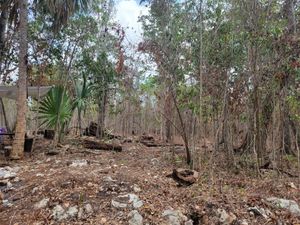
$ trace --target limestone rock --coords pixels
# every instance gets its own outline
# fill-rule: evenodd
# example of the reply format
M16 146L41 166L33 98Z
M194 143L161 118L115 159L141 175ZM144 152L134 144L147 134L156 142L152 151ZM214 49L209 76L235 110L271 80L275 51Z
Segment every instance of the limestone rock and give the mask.
M59 221L66 218L66 216L64 208L60 205L56 205L53 209L52 211L52 215L54 219Z
M13 171L18 171L12 168L7 166L8 167L0 168L0 180L6 179L10 179L15 178L17 174Z
M288 210L291 213L297 216L300 216L300 209L298 204L293 200L281 199L282 198L270 197L272 198L267 198L266 200L271 203L275 206L279 208Z
M139 207L143 206L143 201L139 199L139 197L137 195L133 194L127 194L125 195L120 195L113 199L112 199L111 203L113 207L118 208L125 208L133 206L131 207L135 208L141 208Z
M195 223L191 220L188 220L187 223L186 221L184 225L193 225Z
M112 206L116 208L126 208L127 207L127 203L123 203L119 201L124 199L119 196L118 200L113 200L115 199L111 200L111 202Z
M103 179L104 182L115 182L117 181L111 178L113 177L109 176L105 176Z
M251 212L256 216L261 216L265 218L265 220L266 218L267 220L272 213L268 210L264 210L266 209L262 208L255 206L256 207L252 207L248 208L248 211Z
M39 209L46 208L50 199L49 198L45 198L35 204L34 207L35 209Z
M238 224L243 225L248 225L248 222L244 219L242 220L240 220Z
M162 215L164 217L168 220L169 225L181 225L182 222L186 222L188 220L186 216L183 215L181 211L177 210L170 209L166 210L165 210Z
M130 218L128 222L129 222L129 225L142 225L143 223L143 218L139 213L137 210L135 210L131 211L128 215L129 219Z
M77 206L72 206L74 207L69 207L66 213L66 216L64 217L71 218L76 217L78 213L78 209Z
M138 185L134 184L133 187L134 192L138 193L141 192L141 189Z
M84 160L77 160L71 161L73 162L69 165L72 167L78 167L87 166L88 165L88 161L83 159Z
M86 214L92 214L93 213L93 209L91 205L92 204L87 204L84 206L84 210Z
M217 213L219 217L219 222L224 225L229 225L233 224L236 220L237 219L235 215L232 213L228 213L223 209L219 209L218 208Z

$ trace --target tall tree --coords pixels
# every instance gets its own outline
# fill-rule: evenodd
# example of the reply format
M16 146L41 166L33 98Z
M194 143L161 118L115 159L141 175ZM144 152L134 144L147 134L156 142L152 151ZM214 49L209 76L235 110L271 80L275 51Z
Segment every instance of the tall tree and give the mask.
M18 84L17 107L17 120L16 127L15 136L10 157L12 159L21 159L23 156L24 140L25 136L26 126L27 96L27 47L28 49L27 42L28 14L27 8L28 4L27 0L19 0L18 5L19 3L19 13L20 11L19 20L19 75Z
M27 105L26 101L27 97L27 56L28 46L27 42L28 22L28 0L18 0L19 14L19 45L19 75L18 86L17 109L17 115L16 132L10 157L12 159L21 159L23 156L23 151L25 139L26 125L26 117ZM38 9L39 7L52 16L54 20L53 25L55 32L62 25L67 23L68 18L74 14L78 10L87 8L89 0L76 0L58 1L52 0L50 1L34 1L35 5L36 3Z

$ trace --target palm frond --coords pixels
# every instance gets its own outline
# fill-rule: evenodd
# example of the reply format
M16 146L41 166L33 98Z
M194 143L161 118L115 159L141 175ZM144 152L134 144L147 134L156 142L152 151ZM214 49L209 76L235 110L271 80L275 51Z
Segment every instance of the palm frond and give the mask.
M65 124L71 119L73 111L72 103L70 98L64 88L60 86L51 89L47 95L40 104L39 113L39 118L42 122L41 121L41 125L44 125L49 128L54 128L58 124L63 125Z

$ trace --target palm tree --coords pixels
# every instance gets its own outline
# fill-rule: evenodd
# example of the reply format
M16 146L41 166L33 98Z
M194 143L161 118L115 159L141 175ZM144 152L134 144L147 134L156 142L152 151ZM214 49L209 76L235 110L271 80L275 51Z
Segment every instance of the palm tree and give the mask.
M75 99L76 97L75 104L76 109L77 107L78 117L78 126L80 134L81 137L83 135L82 128L82 113L84 113L87 107L88 102L91 94L92 86L88 82L86 76L87 75L83 75L83 80L76 80L74 81L75 93Z
M15 136L10 157L12 159L19 159L23 158L23 152L25 139L26 125L26 115L27 107L26 103L27 95L27 53L28 47L27 42L28 20L28 0L18 0L19 14L19 75L18 86L17 109L17 116L16 129ZM53 17L54 23L54 27L55 31L64 24L66 24L69 17L73 15L77 11L81 9L87 9L88 3L92 0L67 0L63 1L51 0L35 0L36 7L44 13L48 13Z
M69 96L64 86L56 86L49 91L47 95L40 104L41 105L38 111L39 115L40 113L39 119L43 121L41 125L46 125L47 128L55 128L55 135L54 139L53 146L56 147L57 143L60 143L62 135L64 131L66 126L72 118L74 108L74 103Z
M18 85L17 106L17 120L15 132L15 136L10 157L12 159L19 159L23 157L26 125L26 113L27 109L26 105L27 93L27 51L28 48L27 43L27 30L28 22L27 13L28 15L27 8L27 0L19 0L19 21L20 19L19 26L19 77L17 85Z

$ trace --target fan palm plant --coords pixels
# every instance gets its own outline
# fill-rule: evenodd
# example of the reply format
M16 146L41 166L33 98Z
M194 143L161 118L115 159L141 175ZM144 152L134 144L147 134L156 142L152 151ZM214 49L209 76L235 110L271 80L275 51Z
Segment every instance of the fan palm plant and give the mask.
M41 126L44 125L49 128L53 128L55 131L54 145L61 140L62 135L66 126L69 122L72 117L74 106L65 88L61 86L58 86L51 89L45 98L41 101L39 110L38 111L40 115L39 118L41 121Z
M78 80L74 81L75 93L75 101L74 103L78 113L78 125L80 133L80 136L82 136L82 113L84 113L86 109L92 89L90 84L88 83L85 75L83 75L83 80Z

